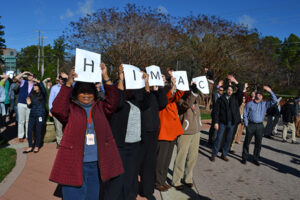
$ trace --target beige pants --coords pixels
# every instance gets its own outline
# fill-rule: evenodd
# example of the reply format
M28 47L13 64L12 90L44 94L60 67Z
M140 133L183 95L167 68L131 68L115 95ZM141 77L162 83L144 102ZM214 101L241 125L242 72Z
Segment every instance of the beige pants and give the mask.
M53 116L54 123L56 132L56 136L57 144L60 144L60 142L62 138L63 133L62 131L63 127L59 120Z
M185 184L186 183L193 183L192 178L193 169L195 166L197 160L198 154L200 135L200 133L197 133L193 135L181 135L177 140L177 155L175 160L173 173L172 184L175 186L183 185L181 183L181 179L184 179Z
M283 140L286 140L287 132L288 130L292 131L292 141L296 141L295 132L295 124L293 123L284 123L283 130L283 136L282 134Z
M300 126L300 116L297 116L296 119L296 134L299 138L300 136L300 132L299 134Z

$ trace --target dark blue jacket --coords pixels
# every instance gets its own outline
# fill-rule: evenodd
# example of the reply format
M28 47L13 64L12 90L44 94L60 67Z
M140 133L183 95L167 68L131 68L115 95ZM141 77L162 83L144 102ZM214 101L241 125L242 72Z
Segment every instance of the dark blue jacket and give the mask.
M45 88L43 84L40 81L39 86L42 96L42 100L41 101L39 100L37 95L32 95L31 93L35 93L33 88L29 96L34 98L31 98L31 104L27 106L30 108L31 108L30 115L32 117L44 117L46 115L45 102L46 104L47 93Z

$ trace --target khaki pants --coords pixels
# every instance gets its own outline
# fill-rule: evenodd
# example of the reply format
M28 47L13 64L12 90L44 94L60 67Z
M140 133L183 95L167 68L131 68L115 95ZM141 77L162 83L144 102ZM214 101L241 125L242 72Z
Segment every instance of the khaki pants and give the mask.
M28 131L28 124L29 120L30 110L27 106L27 104L20 103L19 102L17 106L18 108L18 138L20 139L24 137L24 134L27 139Z
M62 138L63 133L62 131L62 127L63 129L62 125L58 119L53 116L54 123L56 132L56 136L57 144L60 144L60 142Z
M299 134L300 128L300 116L297 116L296 119L296 134L299 138L300 136L300 132Z
M290 123L284 123L283 132L283 136L282 134L283 140L286 140L287 132L289 130L293 131L292 132L292 141L296 141L295 132L295 125L296 124L292 123L288 122Z
M178 138L177 143L177 155L175 160L173 173L172 184L175 186L183 185L181 183L181 179L183 178L185 183L193 183L192 178L193 169L196 163L198 155L199 143L200 137L200 133L197 133L193 135L182 135Z

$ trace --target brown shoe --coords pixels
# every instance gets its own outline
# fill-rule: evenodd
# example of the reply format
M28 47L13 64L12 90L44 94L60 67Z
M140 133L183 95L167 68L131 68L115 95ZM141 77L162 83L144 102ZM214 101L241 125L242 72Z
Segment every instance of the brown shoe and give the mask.
M222 159L227 162L230 160L225 156L222 155L221 158Z
M183 185L178 185L180 186L174 186L176 190L183 190Z
M19 138L19 142L22 143L24 142L23 138Z
M163 192L163 191L167 191L168 189L163 185L159 186L156 186L155 188L160 191Z
M213 156L209 158L211 159L210 160L211 162L215 162L215 157Z
M170 189L172 187L166 183L163 184L163 185L166 189Z

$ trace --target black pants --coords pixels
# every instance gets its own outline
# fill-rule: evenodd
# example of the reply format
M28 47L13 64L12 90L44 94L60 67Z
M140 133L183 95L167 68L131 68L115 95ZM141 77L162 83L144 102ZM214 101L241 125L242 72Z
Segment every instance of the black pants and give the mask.
M136 142L138 143L126 143L124 147L119 147L119 150L123 165L125 172L121 175L108 181L103 188L104 196L104 200L131 200L130 195L132 189L131 188L133 184L136 177L136 173L138 165L140 148L140 142Z
M154 192L155 173L156 165L156 158L157 140L158 132L156 131L154 132L148 132L141 135L143 135L141 145L140 155L139 162L139 167L137 173L137 175L139 174L141 179L140 188L139 187L137 176L136 177L134 186L133 187L133 193L136 197L138 193L140 190L140 195L146 197L150 197Z
M251 141L253 136L255 136L255 144L253 156L254 156L254 160L258 161L259 159L261 148L262 139L264 130L264 127L262 123L254 124L256 123L249 123L247 128L246 126L246 133L245 140L243 145L243 149L242 158L246 160L247 160L249 152L249 145Z
M211 125L209 131L209 138L208 143L209 145L213 145L217 135L217 132L214 127L214 121L212 116L212 118ZM213 111L212 112L213 114Z
M31 116L29 117L28 128L28 139L29 147L33 147L32 140L33 130L35 126L36 128L36 138L35 147L36 147L40 148L42 135L42 128L45 123L45 117L35 117Z
M157 148L157 159L156 157L157 163L155 175L155 186L160 186L165 183L167 177L169 165L171 160L175 142L175 140L173 141L164 141L160 140L162 141L158 141Z

